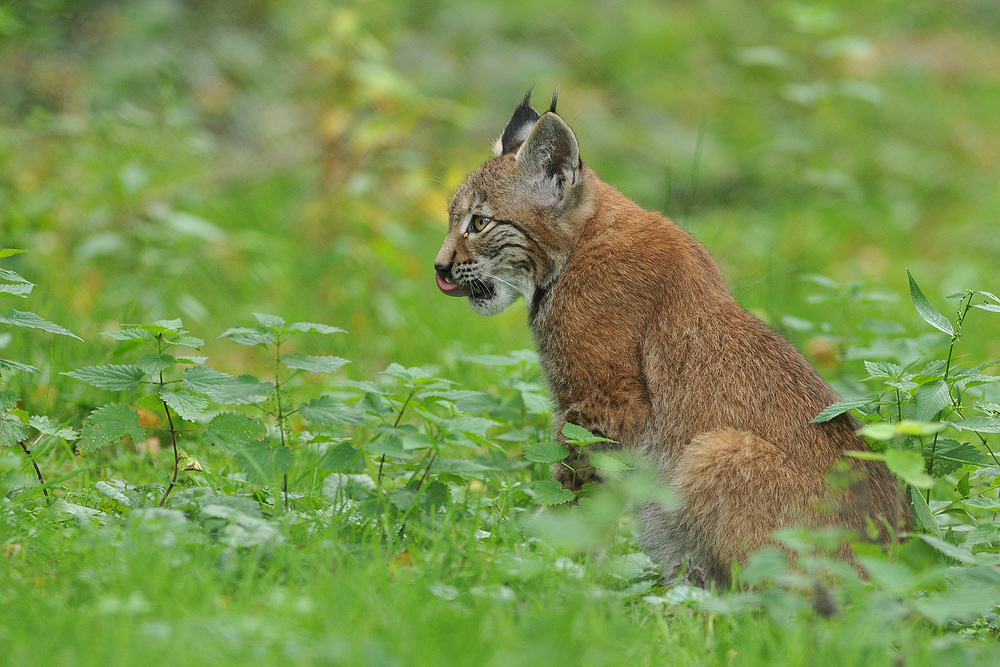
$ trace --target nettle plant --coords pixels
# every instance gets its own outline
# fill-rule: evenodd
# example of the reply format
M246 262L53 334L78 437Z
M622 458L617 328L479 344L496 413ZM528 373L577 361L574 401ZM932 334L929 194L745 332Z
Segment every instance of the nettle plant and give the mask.
M911 300L922 319L948 338L945 358L923 358L904 364L884 360L863 362L868 374L861 382L875 384L875 391L855 399L843 401L824 410L814 421L827 421L848 410L855 410L866 424L862 432L872 445L873 452L855 452L853 457L881 459L906 484L918 524L927 534L920 537L949 557L967 563L978 562L975 553L1000 551L1000 522L996 516L1000 506L1000 462L995 434L1000 433L1000 376L983 373L1000 361L972 365L955 352L970 313L974 310L1000 314L1000 298L989 292L970 290L949 297L958 301L956 316L952 321L932 305L908 271ZM874 346L863 352L915 349L924 346L926 339L918 345Z
M72 429L64 427L49 417L30 414L21 407L18 395L13 391L0 389L0 447L20 449L30 462L40 486L36 487L48 498L48 486L38 463L38 457L60 442L75 439L77 433ZM34 313L10 308L0 318L0 325L39 330L82 340L66 328L45 320ZM35 285L17 273L7 269L0 269L0 294L25 298L33 291ZM38 373L38 367L16 361L0 358L0 378L13 372ZM0 260L24 252L14 249L0 249ZM7 346L13 336L10 332L2 332L0 336L0 349ZM17 466L0 465L0 479L5 476L5 471Z

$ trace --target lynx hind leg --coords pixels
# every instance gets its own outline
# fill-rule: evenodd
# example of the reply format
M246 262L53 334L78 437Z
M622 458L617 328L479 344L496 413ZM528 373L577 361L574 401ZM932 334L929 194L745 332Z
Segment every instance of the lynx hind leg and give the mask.
M641 539L650 556L665 564L664 575L669 579L683 573L687 582L698 583L699 578L720 588L728 587L733 559L743 563L751 553L769 541L774 531L799 519L808 522L807 509L822 492L822 482L808 477L791 465L784 453L774 445L748 432L720 430L697 435L681 455L670 475L671 484L678 497L678 505L670 509L648 507L640 513Z

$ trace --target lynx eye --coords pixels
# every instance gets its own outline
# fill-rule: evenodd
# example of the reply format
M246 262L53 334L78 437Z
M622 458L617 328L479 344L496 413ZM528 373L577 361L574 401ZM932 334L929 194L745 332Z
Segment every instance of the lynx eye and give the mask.
M491 218L483 216L473 216L471 223L472 231L478 232L482 232L489 224L492 220Z

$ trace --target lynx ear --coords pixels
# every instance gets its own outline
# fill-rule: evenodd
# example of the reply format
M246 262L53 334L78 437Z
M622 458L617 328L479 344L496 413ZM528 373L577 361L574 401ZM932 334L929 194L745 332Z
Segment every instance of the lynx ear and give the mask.
M578 143L574 134L567 124L553 112L546 112L536 123L516 155L516 159L519 171L525 176L539 183L543 200L550 205L557 204L562 201L567 188L575 184L579 180L582 163L580 159Z
M529 89L522 102L517 108L506 126L502 135L497 141L494 147L494 153L496 157L512 152L518 148L526 139L534 125L541 116L530 104L532 89Z

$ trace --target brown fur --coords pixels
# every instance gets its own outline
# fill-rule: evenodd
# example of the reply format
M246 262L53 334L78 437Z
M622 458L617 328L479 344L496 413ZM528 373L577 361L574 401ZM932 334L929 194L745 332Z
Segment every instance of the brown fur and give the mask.
M745 311L733 299L715 262L694 238L658 213L646 211L604 182L580 161L575 135L554 112L539 117L521 145L488 161L461 186L450 203L449 233L435 262L438 272L455 283L472 285L471 306L487 315L500 310L516 297L504 284L514 285L528 300L529 321L554 400L556 432L566 420L650 456L680 499L677 507L646 506L639 512L644 547L671 574L684 564L709 584L727 586L733 558L740 562L769 541L775 529L793 524L845 526L863 534L869 520L888 538L887 526L904 527L909 521L908 504L902 502L897 483L882 462L849 461L859 480L832 500L826 474L847 450L868 450L849 413L819 425L809 421L839 397L792 345ZM574 451L569 464L554 467L554 477L570 489L600 478ZM490 218L492 227L468 234L470 213Z

